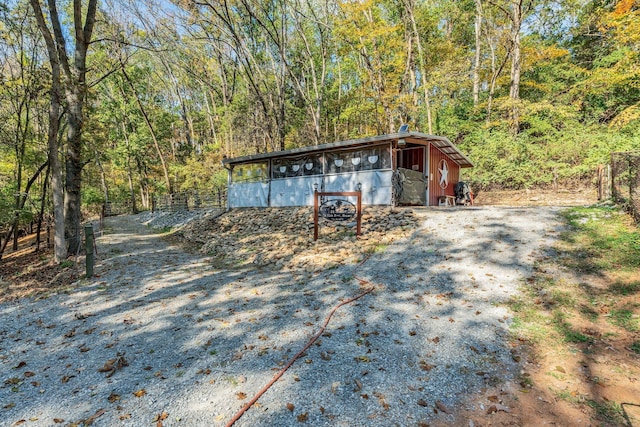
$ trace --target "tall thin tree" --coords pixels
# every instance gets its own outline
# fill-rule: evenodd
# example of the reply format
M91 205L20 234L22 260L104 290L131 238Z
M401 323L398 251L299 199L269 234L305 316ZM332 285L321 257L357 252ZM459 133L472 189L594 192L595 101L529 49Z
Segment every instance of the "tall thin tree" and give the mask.
M50 157L57 156L57 145L53 141L57 136L57 128L53 123L53 115L58 120L61 107L61 96L64 92L66 102L64 107L67 123L67 147L65 168L64 221L64 235L68 252L75 253L78 249L81 241L80 230L80 211L81 177L83 167L82 154L83 109L87 90L86 78L87 68L87 55L94 29L98 0L89 0L86 9L86 13L83 20L83 6L81 0L73 0L72 17L73 29L67 33L63 28L57 6L56 0L47 0L47 23L40 0L29 0L34 12L38 26L45 40L52 70L52 79L49 141ZM55 194L61 191L56 175L60 168L52 163L52 191L54 191L54 212L59 217L61 213L56 211L60 194ZM73 59L70 59L67 51L69 44L64 35L68 33L72 34L74 45ZM58 226L56 226L56 239L60 238ZM64 255L61 250L58 255ZM60 78L64 74L64 81Z

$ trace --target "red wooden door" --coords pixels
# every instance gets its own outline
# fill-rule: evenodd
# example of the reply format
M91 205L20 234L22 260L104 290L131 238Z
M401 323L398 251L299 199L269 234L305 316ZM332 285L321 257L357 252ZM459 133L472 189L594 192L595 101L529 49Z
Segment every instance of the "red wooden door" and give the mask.
M456 163L434 146L430 146L429 165L429 196L428 205L433 206L437 206L439 197L447 195L453 196L455 185L459 179L459 165Z

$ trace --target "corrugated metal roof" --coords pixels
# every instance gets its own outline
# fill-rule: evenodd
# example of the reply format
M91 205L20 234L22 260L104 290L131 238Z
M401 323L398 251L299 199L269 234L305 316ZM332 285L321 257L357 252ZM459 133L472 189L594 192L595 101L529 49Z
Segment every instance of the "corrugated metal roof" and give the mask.
M445 137L415 132L400 132L396 133L337 142L312 146L304 147L281 151L244 156L240 157L223 159L223 164L228 165L247 163L281 157L287 157L306 154L340 148L346 148L379 144L385 142L397 141L399 139L404 139L408 142L423 143L430 142L453 160L462 168L473 167L473 163L448 139Z

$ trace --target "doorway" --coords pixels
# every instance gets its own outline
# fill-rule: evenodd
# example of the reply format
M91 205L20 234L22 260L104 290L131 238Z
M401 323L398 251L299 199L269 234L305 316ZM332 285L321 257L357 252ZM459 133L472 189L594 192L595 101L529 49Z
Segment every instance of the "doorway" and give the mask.
M397 157L398 161L397 168L402 168L420 172L424 174L425 170L424 164L425 160L425 151L424 147L420 146L421 147L414 147L402 149Z

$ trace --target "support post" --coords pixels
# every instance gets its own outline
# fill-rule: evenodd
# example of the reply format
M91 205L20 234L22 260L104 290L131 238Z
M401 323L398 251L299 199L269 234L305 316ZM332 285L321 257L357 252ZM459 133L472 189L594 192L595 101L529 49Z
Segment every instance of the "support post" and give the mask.
M315 190L314 191L314 241L317 241L318 237L318 226L319 216L318 193L317 189Z
M359 189L357 193L357 231L356 235L359 236L361 235L361 228L362 208L362 191Z
M94 263L94 242L93 225L89 224L85 226L86 253L86 277L88 278L93 277L94 273L93 271Z

